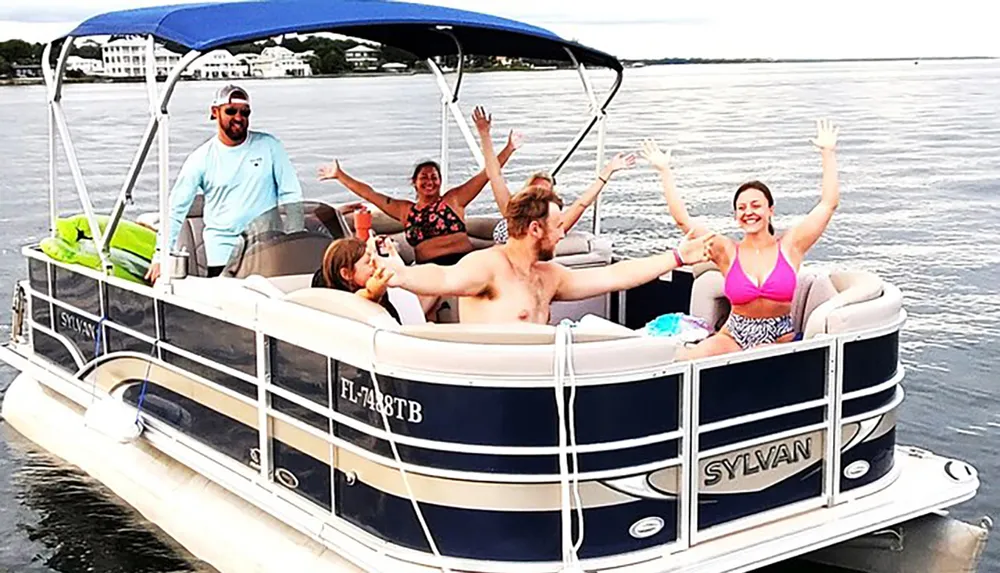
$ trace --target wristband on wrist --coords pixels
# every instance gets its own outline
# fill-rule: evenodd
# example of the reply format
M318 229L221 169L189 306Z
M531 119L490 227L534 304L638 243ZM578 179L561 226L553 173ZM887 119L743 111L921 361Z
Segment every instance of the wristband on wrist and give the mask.
M673 248L672 251L675 261L676 262L678 267L680 267L684 266L684 263L677 248Z

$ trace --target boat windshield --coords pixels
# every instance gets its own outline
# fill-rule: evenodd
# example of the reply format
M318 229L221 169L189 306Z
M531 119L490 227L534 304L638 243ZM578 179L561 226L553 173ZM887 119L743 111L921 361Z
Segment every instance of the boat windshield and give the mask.
M241 238L222 275L240 278L256 274L266 277L308 273L314 272L319 267L324 251L332 240L350 235L349 230L342 215L332 206L317 201L306 201L280 205L264 213L252 220L241 234Z

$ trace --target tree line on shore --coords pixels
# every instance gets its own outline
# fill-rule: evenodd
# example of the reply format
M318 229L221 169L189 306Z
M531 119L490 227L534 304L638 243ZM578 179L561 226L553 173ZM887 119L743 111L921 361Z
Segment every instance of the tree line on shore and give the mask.
M314 52L309 61L314 75L332 75L352 72L352 67L346 56L346 52L361 43L347 39L333 39L320 36L284 38L280 45L296 53ZM13 76L13 64L26 65L40 64L45 45L16 39L0 42L0 77ZM402 63L411 69L420 59L412 53L384 44L379 50L378 66L389 62ZM260 54L265 48L279 45L274 39L264 41L238 44L224 48L234 55L253 53ZM102 60L101 46L93 42L84 42L73 47L71 54L90 59ZM491 69L499 65L495 57L489 56L467 55L465 67L472 69ZM184 48L167 42L165 48L180 54L188 51ZM457 58L453 56L444 58L443 65L456 66ZM536 65L565 65L558 62L532 62ZM59 52L55 45L51 53L54 59Z

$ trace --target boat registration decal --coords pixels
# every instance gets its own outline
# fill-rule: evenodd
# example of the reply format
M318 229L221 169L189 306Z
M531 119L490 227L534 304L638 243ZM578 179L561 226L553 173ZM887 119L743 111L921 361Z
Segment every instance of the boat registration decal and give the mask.
M395 417L396 419L419 425L423 420L423 405L417 401L393 396L389 394L383 393L382 400L377 400L376 393L372 387L360 385L356 386L353 380L341 376L340 381L340 398L365 407L381 415L383 411L387 418Z

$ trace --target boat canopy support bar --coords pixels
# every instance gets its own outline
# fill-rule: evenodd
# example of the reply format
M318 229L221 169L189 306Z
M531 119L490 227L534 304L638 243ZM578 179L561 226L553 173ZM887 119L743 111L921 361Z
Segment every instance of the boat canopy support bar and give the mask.
M132 201L132 192L158 132L165 129L168 118L167 107L174 88L182 73L201 53L197 51L189 51L175 67L167 79L162 92L158 94L156 83L155 52L155 39L148 35L146 47L146 83L150 115L148 123L112 211L104 240L101 244L101 251L107 253L110 246L110 241L123 215L125 206ZM169 196L169 191L164 173L167 166L168 154L164 148L159 155L159 184L161 197ZM168 144L167 138L161 137L159 143L160 147L167 148ZM164 221L162 209L160 215L161 227Z
M442 97L441 151L440 162L441 167L442 187L448 187L449 162L448 115L452 116L475 159L481 169L485 167L485 161L481 150L459 105L459 94L463 75L464 55L461 45L457 38L445 29L438 29L453 38L458 49L457 79L454 88L449 85L441 68L434 59L428 58L425 63L434 75ZM591 115L568 147L555 163L551 171L554 177L560 171L594 127L598 125L598 133L596 169L598 174L603 165L606 130L606 109L619 90L623 79L623 72L619 70L614 81L602 104L598 99L589 78L585 66L580 63L571 49L565 48L574 64L580 77L590 108ZM599 201L595 201L594 225L593 233L600 234Z
M56 130L50 130L50 150L54 155L55 145L54 140L57 131L63 146L77 192L95 243L102 244L102 234L97 222L94 210L71 138L64 111L61 104L63 78L67 60L75 38L69 35L63 42L55 69L51 69L51 43L44 50L42 63L44 79L47 85L49 99L50 119ZM51 230L55 234L57 212L55 208L55 159L53 154L50 158L50 204ZM98 248L98 253L102 267L107 272L110 268L110 261L104 252Z
M618 69L614 82L608 92L603 103L600 103L591 83L585 66L579 62L572 50L568 46L565 50L575 65L590 104L591 116L580 130L572 143L557 161L551 172L554 178L569 159L576 151L593 128L598 125L598 139L597 144L596 171L598 175L603 166L605 150L607 107L619 91L623 78L623 71ZM600 235L600 194L594 203L594 211L592 232L596 235Z

